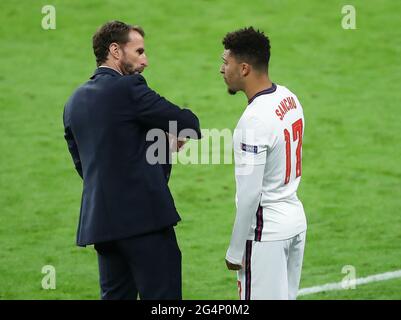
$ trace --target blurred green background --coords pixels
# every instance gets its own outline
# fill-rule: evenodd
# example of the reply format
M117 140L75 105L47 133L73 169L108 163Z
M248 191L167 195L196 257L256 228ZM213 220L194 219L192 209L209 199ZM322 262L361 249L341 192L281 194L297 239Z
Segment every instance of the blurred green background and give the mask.
M63 137L62 114L64 104L75 88L87 80L96 67L90 40L96 29L106 21L116 19L143 26L146 33L145 43L150 65L144 75L151 87L177 104L189 106L200 118L202 127L233 130L246 105L245 95L229 96L219 72L222 49L221 40L228 31L251 25L263 30L270 36L272 48L270 75L274 82L284 85L296 93L304 107L306 126L303 148L303 176L298 195L304 203L309 225L301 288L341 281L344 276L341 272L343 265L354 265L357 277L401 269L401 185L400 92L401 50L400 1L300 1L280 0L247 1L233 0L155 1L1 0L0 5L0 253L0 299L99 299L97 259L93 248L75 247L75 235L78 219L82 182L75 172ZM224 258L231 234L235 211L234 202L235 189L232 165L178 165L174 167L170 184L182 221L176 229L183 256L183 299L237 299L236 275L225 268ZM335 291L299 297L303 299L401 299L401 278L359 286L355 290ZM343 30L341 8L345 3L355 5L357 30ZM57 290L42 290L42 267L49 264L57 269ZM43 30L41 8L48 3L56 7L56 30Z

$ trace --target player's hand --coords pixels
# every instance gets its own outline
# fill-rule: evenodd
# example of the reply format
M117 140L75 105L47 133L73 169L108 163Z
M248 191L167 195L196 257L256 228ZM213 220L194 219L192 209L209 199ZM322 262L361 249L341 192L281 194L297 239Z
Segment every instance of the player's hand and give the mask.
M227 268L230 270L238 271L238 270L242 269L242 265L240 265L234 264L228 261L229 260L224 260L226 261Z

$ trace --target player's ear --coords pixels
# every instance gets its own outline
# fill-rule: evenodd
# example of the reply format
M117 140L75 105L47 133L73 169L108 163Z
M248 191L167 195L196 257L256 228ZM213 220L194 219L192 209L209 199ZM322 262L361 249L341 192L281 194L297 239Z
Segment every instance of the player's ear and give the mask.
M244 78L245 77L250 73L250 70L251 66L247 63L241 63L241 74Z

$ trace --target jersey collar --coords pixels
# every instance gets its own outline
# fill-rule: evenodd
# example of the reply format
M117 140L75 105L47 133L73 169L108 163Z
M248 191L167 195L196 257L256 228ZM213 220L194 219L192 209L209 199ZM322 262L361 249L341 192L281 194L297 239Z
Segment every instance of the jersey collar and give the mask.
M273 85L269 88L261 91L257 93L248 101L248 105L252 103L254 100L256 98L261 95L270 94L275 92L277 88L277 85L274 83L271 84Z

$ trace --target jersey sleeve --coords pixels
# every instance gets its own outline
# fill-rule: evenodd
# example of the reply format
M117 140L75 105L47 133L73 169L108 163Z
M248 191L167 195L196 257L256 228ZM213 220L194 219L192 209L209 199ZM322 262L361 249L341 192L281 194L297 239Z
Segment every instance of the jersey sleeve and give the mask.
M255 214L260 203L261 191L268 149L271 144L269 137L269 131L266 127L266 124L256 117L241 118L234 134L235 171L236 181L236 215L229 247L226 254L226 260L237 265L241 265L246 242L252 223L252 219Z
M252 222L252 218L255 214L259 205L261 193L264 169L264 165L236 165L236 195L237 201L236 206L237 210L229 247L226 254L226 260L234 264L241 265L242 263L245 246L246 242ZM247 171L247 174L238 174L238 169Z
M252 116L242 119L240 125L236 129L234 135L234 158L236 165L262 165L266 163L267 150L272 143L272 138L266 124L256 117Z

